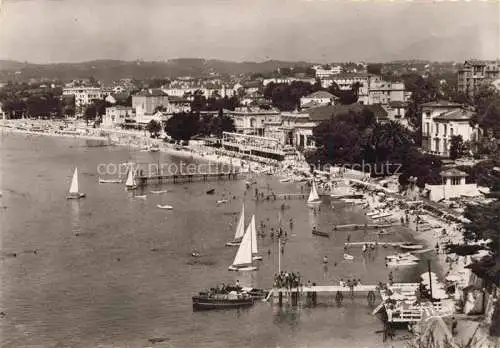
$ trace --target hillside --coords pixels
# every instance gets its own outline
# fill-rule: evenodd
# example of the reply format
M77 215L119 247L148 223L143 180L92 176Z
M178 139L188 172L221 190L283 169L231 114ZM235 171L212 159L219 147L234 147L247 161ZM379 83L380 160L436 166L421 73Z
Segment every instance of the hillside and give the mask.
M97 79L108 82L122 78L134 78L138 79L159 78L186 76L200 77L215 73L226 75L236 75L250 73L265 73L281 68L296 66L309 66L311 63L301 62L289 62L272 60L263 62L232 62L219 60L187 59L183 58L160 62L107 60L100 60L76 63L35 64L12 61L0 61L0 81L7 81L11 80L24 81L34 78L58 79L64 81L93 76Z

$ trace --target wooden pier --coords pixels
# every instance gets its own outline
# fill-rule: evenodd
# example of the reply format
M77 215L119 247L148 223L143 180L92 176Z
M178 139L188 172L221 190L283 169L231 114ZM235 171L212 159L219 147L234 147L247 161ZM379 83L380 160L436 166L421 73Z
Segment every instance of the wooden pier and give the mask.
M264 198L260 198L258 199L271 200L292 200L296 199L303 200L307 199L308 195L309 194L293 193L275 193L273 194L265 193Z
M351 290L348 286L332 285L318 285L314 286L304 286L297 288L274 288L269 291L275 294L281 293L302 292L330 293L343 292L351 292ZM374 291L378 289L376 285L357 285L352 288L352 291L356 293L366 293L370 291Z
M393 226L393 224L346 224L344 225L334 225L333 228L334 231L341 230L359 230L374 229L378 229L389 228Z
M355 246L360 246L362 247L363 245L372 246L370 245L378 246L385 246L398 247L404 244L404 242L382 242L369 241L365 242L347 242L343 244L348 247Z
M234 180L238 179L239 172L218 172L212 173L181 174L165 175L154 175L136 176L135 178L137 185L142 186L149 184L176 183L182 183L198 181L221 180Z

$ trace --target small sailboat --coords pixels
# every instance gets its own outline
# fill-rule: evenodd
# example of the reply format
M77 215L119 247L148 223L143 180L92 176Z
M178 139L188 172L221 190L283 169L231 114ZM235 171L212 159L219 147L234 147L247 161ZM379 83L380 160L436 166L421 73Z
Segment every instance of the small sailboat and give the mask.
M253 215L250 224L248 225L247 232L249 230L251 234L252 250L252 260L255 261L260 261L264 258L258 255L257 234L255 219L255 215Z
M137 188L137 187L134 176L133 169L131 168L128 173L126 184L125 183L127 190L133 190Z
M256 271L257 267L253 266L252 259L252 234L250 230L247 230L244 235L241 242L232 265L228 267L228 270L233 271Z
M117 179L105 179L99 178L99 183L121 183L122 181L123 180Z
M350 255L345 253L344 255L344 259L347 260L353 260L354 258L354 256Z
M173 208L173 206L169 205L162 205L158 204L157 206L158 208L163 209L172 210Z
M86 194L84 193L79 192L78 175L78 170L79 169L75 168L71 184L68 195L67 194L67 199L78 199L82 198L86 196Z
M245 232L244 221L245 214L244 210L244 206L243 204L240 216L236 230L233 240L224 244L227 246L239 246Z
M313 179L312 187L307 202L309 204L313 204L320 203L321 201L317 191L317 189L315 181Z

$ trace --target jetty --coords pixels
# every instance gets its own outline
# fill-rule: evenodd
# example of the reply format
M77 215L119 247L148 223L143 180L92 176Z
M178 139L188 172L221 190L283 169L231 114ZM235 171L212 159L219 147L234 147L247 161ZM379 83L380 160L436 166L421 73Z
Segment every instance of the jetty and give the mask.
M371 241L367 241L365 242L347 242L343 244L348 247L355 246L360 246L362 247L364 245L370 246L372 245L377 246L377 245L381 246L385 246L398 247L406 243L402 242L381 242Z
M135 180L138 186L143 186L148 184L177 183L182 183L198 181L221 180L237 180L240 173L237 171L230 172L225 171L221 172L197 173L174 174L170 175L150 175L136 176Z
M293 193L274 193L272 194L265 194L264 198L260 198L266 200L291 200L295 199L302 200L308 199L307 198L309 194Z
M334 231L339 230L352 230L371 229L378 229L389 228L393 226L393 224L346 224L344 225L334 225L333 228Z

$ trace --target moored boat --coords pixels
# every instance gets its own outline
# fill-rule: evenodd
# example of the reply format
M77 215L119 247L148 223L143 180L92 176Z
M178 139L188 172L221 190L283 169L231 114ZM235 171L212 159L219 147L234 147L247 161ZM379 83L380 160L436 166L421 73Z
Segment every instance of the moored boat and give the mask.
M250 224L249 227L244 234L235 257L233 262L228 268L229 271L255 271L258 269L253 264L252 242L253 236L251 230Z
M344 256L344 259L349 260L353 260L354 258L354 256L347 254L342 255Z
M99 183L122 183L122 180L118 179L103 179L99 178Z
M193 310L206 310L227 309L247 307L254 305L254 297L248 294L240 292L232 291L227 293L214 291L210 290L212 291L206 292L200 292L197 296L193 296L192 299Z
M206 194L210 194L209 195L214 193L215 192L215 188L214 190L213 188L208 190L207 189Z
M420 250L424 248L424 246L420 244L410 243L405 243L401 245L400 246L401 249L410 250Z
M128 173L128 174L125 186L126 186L127 190L133 190L137 188L136 181L135 181L133 169L131 168Z
M317 231L319 230L313 229L312 232L313 236L314 235L325 237L329 237L329 233L327 232Z
M162 205L158 204L157 206L158 208L163 209L172 210L173 208L173 206L169 205Z

